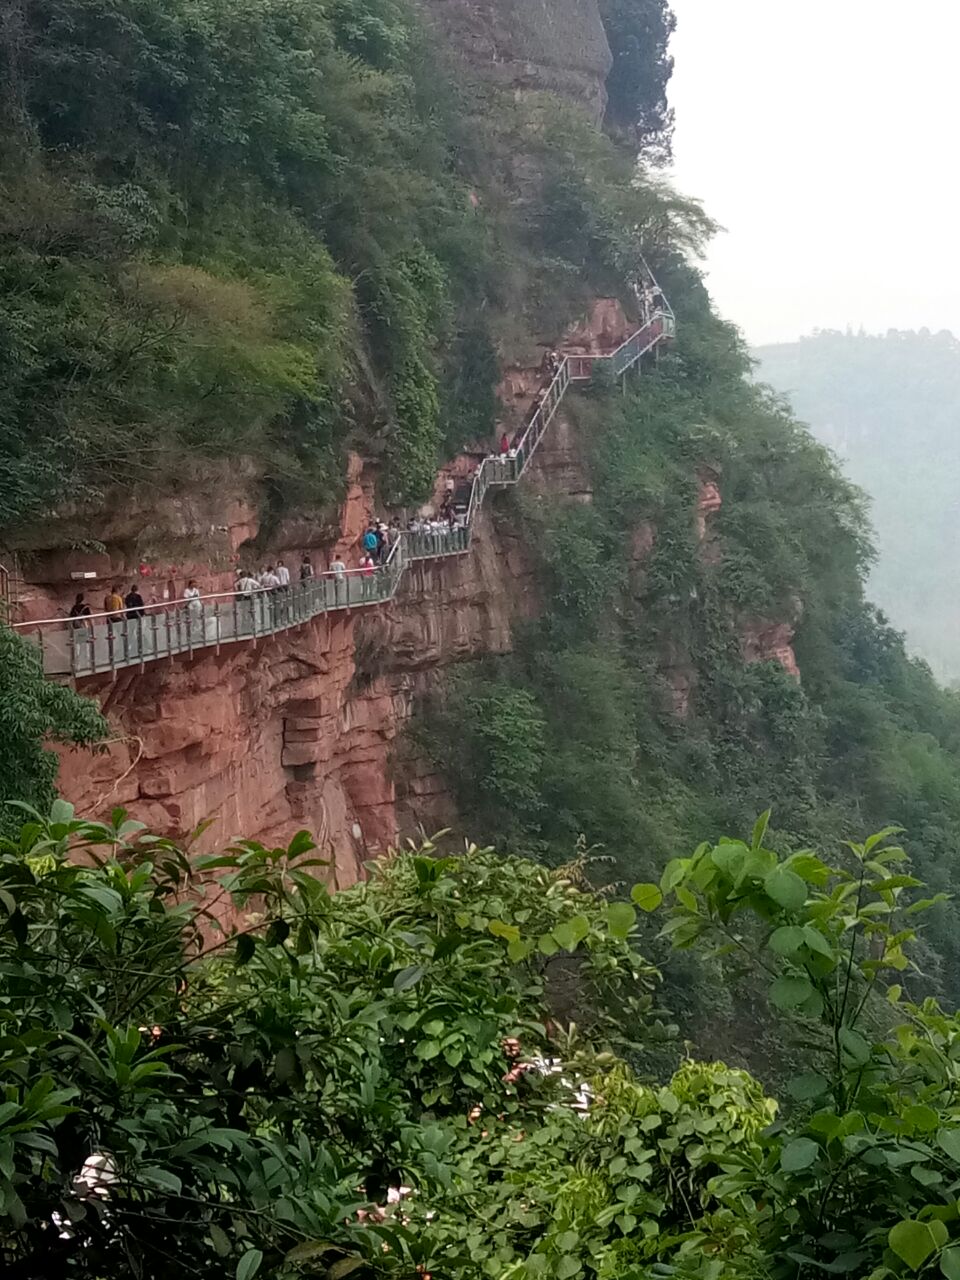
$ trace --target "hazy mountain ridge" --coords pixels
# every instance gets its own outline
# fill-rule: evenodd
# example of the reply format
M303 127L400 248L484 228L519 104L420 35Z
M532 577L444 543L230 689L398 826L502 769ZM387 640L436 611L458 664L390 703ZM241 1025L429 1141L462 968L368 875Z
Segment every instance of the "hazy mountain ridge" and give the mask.
M954 587L954 570L960 550L960 505L957 482L960 448L960 341L947 331L889 331L883 335L822 330L797 342L756 348L759 377L787 396L794 410L840 458L849 477L869 494L878 556L869 584L872 596L941 677L951 680L960 676L960 608Z

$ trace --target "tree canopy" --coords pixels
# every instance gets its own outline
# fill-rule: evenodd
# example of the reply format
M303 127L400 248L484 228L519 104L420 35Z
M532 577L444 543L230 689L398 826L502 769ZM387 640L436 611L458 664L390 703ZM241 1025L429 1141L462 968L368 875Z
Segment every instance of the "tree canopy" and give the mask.
M369 881L331 897L319 878L306 832L278 850L246 842L201 858L117 812L107 825L84 821L58 801L47 816L32 812L15 838L0 841L0 953L4 1034L0 1044L0 1257L13 1280L122 1278L390 1275L492 1277L798 1277L809 1269L877 1277L955 1272L960 1141L953 1076L960 1022L931 1001L911 1002L904 989L923 987L910 955L915 915L927 906L890 831L878 833L834 866L810 850L783 859L765 846L766 814L746 842L726 839L667 864L658 883L636 884L626 900L590 890L581 861L557 870L475 848L444 858L429 843L377 863ZM800 1068L778 1101L744 1071L682 1055L657 1001L657 973L637 948L656 915L674 948L708 947L716 962L754 965L802 1041Z

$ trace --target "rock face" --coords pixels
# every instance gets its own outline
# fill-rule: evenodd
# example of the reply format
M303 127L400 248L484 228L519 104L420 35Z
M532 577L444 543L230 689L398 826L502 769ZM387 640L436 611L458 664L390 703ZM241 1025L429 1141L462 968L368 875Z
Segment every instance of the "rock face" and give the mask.
M122 804L159 831L185 836L201 822L213 819L204 841L209 846L240 835L283 844L302 826L316 834L336 885L354 882L365 858L396 840L399 823L392 754L418 696L450 663L510 649L514 621L535 615L539 602L526 550L489 508L476 531L472 554L409 568L399 597L388 606L316 619L293 632L167 663L81 682L81 691L98 697L116 732L105 750L63 750L60 790L84 812L101 813ZM449 811L444 783L408 753L413 805L406 808L409 821L428 795L438 813ZM342 515L342 541L355 541L359 509L367 506L371 488L356 467ZM547 441L538 464L543 476L551 467Z
M436 26L444 43L487 79L518 92L548 90L588 107L599 123L607 101L605 84L612 58L596 0L420 0L425 13Z

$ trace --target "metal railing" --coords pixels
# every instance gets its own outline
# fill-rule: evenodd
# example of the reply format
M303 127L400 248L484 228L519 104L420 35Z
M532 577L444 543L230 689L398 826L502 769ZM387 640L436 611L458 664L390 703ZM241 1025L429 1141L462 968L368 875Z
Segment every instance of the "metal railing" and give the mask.
M74 618L53 618L12 625L22 635L38 644L46 674L79 678L144 665L148 662L270 636L297 626L326 613L381 604L394 597L407 564L468 553L475 522L488 489L518 484L572 383L590 380L598 366L607 365L616 377L622 376L645 354L676 333L673 314L666 305L616 350L602 355L569 355L563 358L519 440L507 454L485 458L474 474L466 518L458 527L404 532L394 543L383 563L374 567L330 572L279 588L213 594Z

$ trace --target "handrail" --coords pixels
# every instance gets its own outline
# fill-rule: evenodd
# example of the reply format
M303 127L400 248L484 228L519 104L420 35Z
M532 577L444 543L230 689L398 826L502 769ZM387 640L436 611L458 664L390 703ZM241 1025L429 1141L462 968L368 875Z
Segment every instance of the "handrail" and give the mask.
M401 531L381 565L327 571L281 586L205 594L74 617L57 617L13 624L14 628L38 644L47 674L78 678L135 666L186 653L269 636L300 625L324 613L378 605L394 597L407 564L469 553L475 521L489 488L518 484L572 383L590 380L597 364L608 364L618 378L661 342L676 335L674 314L664 299L663 306L611 353L564 356L518 441L508 454L488 457L475 469L465 523L441 530Z

